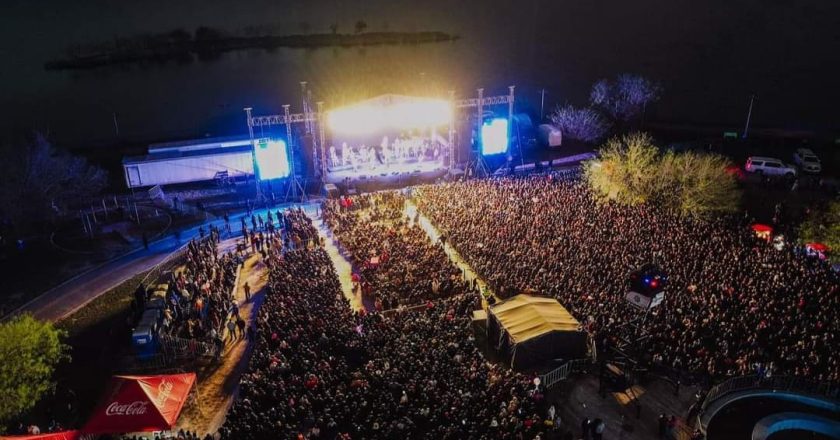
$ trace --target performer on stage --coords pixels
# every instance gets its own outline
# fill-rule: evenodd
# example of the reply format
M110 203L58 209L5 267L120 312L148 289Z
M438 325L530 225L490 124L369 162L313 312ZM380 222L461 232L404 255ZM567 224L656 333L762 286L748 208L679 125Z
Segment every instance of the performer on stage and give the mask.
M346 142L343 142L341 148L341 161L342 165L347 166L350 162L350 157L352 153L352 152L348 151L348 147Z
M330 159L330 167L336 167L339 163L339 159L337 155L335 146L331 145L329 149Z

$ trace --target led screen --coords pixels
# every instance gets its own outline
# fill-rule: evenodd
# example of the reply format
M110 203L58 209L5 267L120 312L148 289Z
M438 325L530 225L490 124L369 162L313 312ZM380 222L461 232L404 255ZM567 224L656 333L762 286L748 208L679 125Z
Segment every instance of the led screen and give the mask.
M486 122L482 126L482 139L481 154L485 156L507 153L509 141L508 136L508 120L503 118L497 118Z
M264 180L274 179L288 177L290 173L290 167L287 146L283 140L277 139L261 139L256 144L255 148L259 179Z

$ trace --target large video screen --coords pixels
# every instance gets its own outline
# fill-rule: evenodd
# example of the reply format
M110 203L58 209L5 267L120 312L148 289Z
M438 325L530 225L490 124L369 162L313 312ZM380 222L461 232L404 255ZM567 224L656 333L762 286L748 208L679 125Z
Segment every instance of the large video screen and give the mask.
M508 120L503 118L497 118L483 123L481 130L482 137L481 154L485 156L507 153L509 144L508 133Z
M290 165L286 142L279 139L261 139L256 142L255 151L258 173L257 175L260 180L268 180L288 177L290 173Z

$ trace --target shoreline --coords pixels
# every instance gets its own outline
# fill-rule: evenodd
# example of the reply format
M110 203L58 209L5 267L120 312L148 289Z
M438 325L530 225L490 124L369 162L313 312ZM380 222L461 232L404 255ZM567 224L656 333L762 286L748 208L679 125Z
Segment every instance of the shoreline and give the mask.
M153 63L206 61L214 59L227 52L255 49L273 50L279 48L294 48L313 49L333 47L359 47L385 45L413 45L457 41L461 36L435 31L422 32L376 32L353 34L340 34L324 33L301 35L238 37L222 37L207 39L173 40L169 39L136 45L127 44L125 48L116 47L87 54L76 55L44 62L44 70L82 70L110 66L149 62Z

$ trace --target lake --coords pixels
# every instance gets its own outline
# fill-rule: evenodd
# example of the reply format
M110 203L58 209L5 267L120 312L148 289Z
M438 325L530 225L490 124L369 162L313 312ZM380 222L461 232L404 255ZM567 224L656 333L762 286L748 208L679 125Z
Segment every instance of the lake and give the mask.
M759 93L753 120L757 126L826 130L837 129L839 90L834 85L840 42L833 20L840 15L840 2L828 0L797 2L795 7L778 0L643 0L632 2L597 0L463 0L279 1L257 0L112 1L6 0L0 7L0 54L4 64L0 71L0 132L4 137L26 128L44 129L60 144L106 143L115 139L114 113L123 139L138 140L244 133L243 107L254 106L256 114L279 112L285 102L300 110L300 81L307 81L329 107L384 92L442 94L454 88L460 97L474 96L476 87L484 87L487 94L504 94L511 83L517 85L518 109L539 109L539 89L546 88L548 107L561 103L585 104L592 82L624 72L639 73L660 81L665 89L662 101L651 110L650 117L662 121L728 125L738 130L743 124L751 92ZM85 71L44 71L43 62L60 56L68 45L183 27L191 31L200 24L231 30L270 23L279 33L326 32L331 23L339 23L339 32L351 32L357 19L366 20L369 30L438 30L462 36L455 43L362 48L254 50L223 54L216 60L149 66L125 66Z

